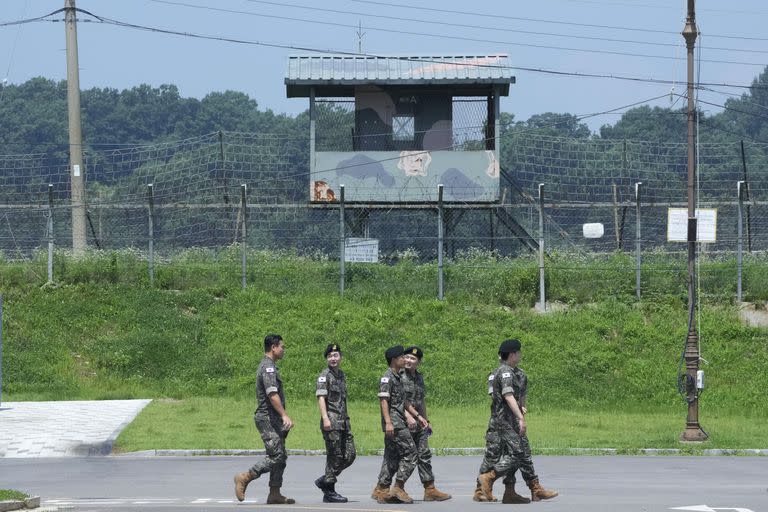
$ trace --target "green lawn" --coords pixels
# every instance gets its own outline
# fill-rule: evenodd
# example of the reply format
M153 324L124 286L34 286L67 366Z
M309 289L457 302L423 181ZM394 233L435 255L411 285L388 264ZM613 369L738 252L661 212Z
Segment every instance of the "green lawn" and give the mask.
M765 418L709 412L702 406L701 423L710 435L710 441L694 447L680 445L678 438L685 425L685 408L682 404L676 409L630 412L602 410L531 410L528 415L529 435L534 451L551 453L573 448L615 448L621 452L630 453L641 448L682 448L694 451L700 448L765 448L768 437L768 423ZM183 400L158 400L149 405L117 439L114 450L122 452L156 449L259 449L263 447L252 420L253 401L222 398L192 398ZM429 442L433 448L482 447L488 414L487 405L481 405L463 407L431 407L430 416L435 431ZM323 442L319 430L319 416L314 402L289 402L287 409L295 424L287 443L290 449L323 449ZM383 446L377 401L350 403L350 413L358 451L362 453L373 453Z

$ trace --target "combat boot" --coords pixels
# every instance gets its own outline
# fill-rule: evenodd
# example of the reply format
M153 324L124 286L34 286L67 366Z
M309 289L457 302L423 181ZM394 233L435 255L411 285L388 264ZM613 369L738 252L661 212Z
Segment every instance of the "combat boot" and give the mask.
M492 490L493 484L498 477L495 470L491 469L489 472L483 473L478 476L477 481L480 486L480 492L486 497L488 501L495 501L495 498L493 497Z
M270 491L267 498L266 503L269 504L294 504L295 500L291 498L287 498L280 493L280 487L270 486Z
M502 503L507 504L527 504L531 502L531 500L527 498L516 493L514 483L505 484L505 490L504 494L502 498Z
M371 498L375 500L381 504L389 503L390 493L390 487L382 484L377 484L372 493Z
M241 502L245 500L245 491L250 481L254 480L256 478L249 472L237 473L234 478L235 488L235 492L237 500Z
M331 484L327 484L329 491L328 493L324 494L323 501L325 503L347 503L349 499L341 495L335 490L335 483Z
M434 484L434 480L429 482L424 482L424 494L423 501L443 501L451 499L452 495L439 491Z
M527 484L531 491L531 501L537 501L549 499L558 496L557 492L552 490L548 490L542 487L538 479L536 479Z
M404 481L398 479L395 484L391 489L389 495L391 500L396 500L395 503L400 503L409 504L413 503L413 499L408 495L404 488ZM393 501L390 501L391 504Z
M326 477L322 476L320 477L314 481L315 486L322 491L324 495L328 494L330 491L330 485L326 483L325 478Z

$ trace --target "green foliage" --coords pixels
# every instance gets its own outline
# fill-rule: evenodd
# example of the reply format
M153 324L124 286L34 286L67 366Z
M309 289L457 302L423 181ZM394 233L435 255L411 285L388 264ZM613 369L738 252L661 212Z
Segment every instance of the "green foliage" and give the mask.
M29 495L20 491L8 489L0 489L0 501L13 500L18 501L28 499Z
M325 365L321 350L331 339L343 345L351 398L364 401L375 397L377 379L384 370L383 349L395 343L417 343L425 349L430 401L435 404L470 405L483 401L484 376L495 364L498 342L512 335L524 340L524 367L531 378L531 396L541 408L601 407L667 407L682 403L676 391L676 377L687 330L683 282L660 281L666 290L650 281L642 301L636 302L627 258L619 253L597 261L554 254L550 264L561 269L547 273L554 293L569 309L540 316L530 308L537 299L538 268L531 259L502 259L476 250L448 263L446 301L435 301L436 267L407 259L395 265L347 265L348 286L342 299L338 294L338 262L283 253L255 252L249 254L248 289L240 289L239 253L235 248L220 252L192 250L159 259L155 286L150 288L142 255L134 252L94 252L76 259L59 252L56 285L42 287L40 262L0 264L0 286L4 294L5 389L15 398L90 398L227 396L250 397L253 392L253 374L262 356L262 338L269 332L281 332L287 343L287 357L281 364L290 400L313 397L315 375ZM703 356L710 364L704 401L722 410L767 410L763 391L768 379L762 370L768 362L765 331L741 325L727 295L714 294L704 304L700 326ZM752 273L767 273L766 266L758 260L749 262ZM712 280L723 278L722 261L715 261ZM653 275L653 258L647 259L648 273Z

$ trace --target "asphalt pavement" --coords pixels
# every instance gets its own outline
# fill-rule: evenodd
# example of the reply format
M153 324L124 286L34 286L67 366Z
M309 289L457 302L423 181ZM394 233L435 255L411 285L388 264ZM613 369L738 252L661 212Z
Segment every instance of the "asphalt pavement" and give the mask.
M588 456L538 456L533 459L542 484L561 493L553 500L525 505L486 504L473 502L471 498L480 456L442 456L433 458L437 487L454 495L452 500L439 503L418 501L412 505L380 505L369 498L379 470L381 457L361 456L340 478L336 489L351 499L348 504L324 504L312 481L323 472L324 456L289 456L283 493L296 499L296 505L277 506L264 504L268 489L266 476L249 484L245 503L239 504L234 500L233 475L248 468L256 457L141 457L111 456L105 457L39 459L0 459L0 486L20 489L43 497L43 506L93 511L182 511L262 509L269 510L318 510L355 512L439 510L454 511L474 511L513 507L555 512L603 511L658 512L671 510L755 512L768 511L768 457ZM422 488L415 473L405 487L417 501L422 498ZM504 489L498 481L494 490L499 496ZM518 483L518 492L525 489Z

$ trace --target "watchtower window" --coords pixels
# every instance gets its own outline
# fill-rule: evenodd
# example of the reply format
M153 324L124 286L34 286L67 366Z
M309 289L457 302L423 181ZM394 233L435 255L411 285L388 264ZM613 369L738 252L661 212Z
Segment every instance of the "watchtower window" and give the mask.
M397 115L393 117L393 141L413 141L415 136L415 127L414 116L410 115Z

